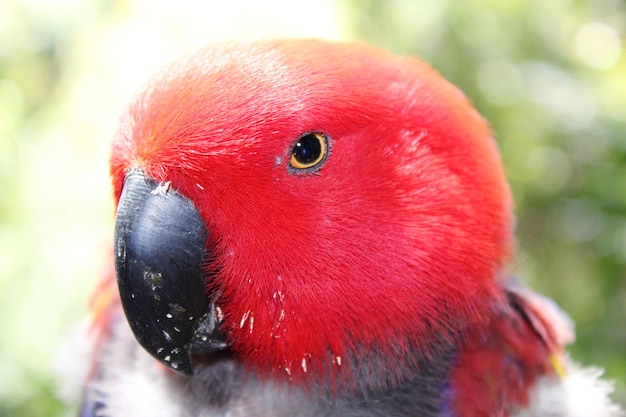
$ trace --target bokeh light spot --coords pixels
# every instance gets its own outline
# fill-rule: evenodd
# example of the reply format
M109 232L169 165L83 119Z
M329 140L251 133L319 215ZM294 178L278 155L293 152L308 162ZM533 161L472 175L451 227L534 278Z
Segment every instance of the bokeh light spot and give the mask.
M576 50L581 60L586 64L592 67L600 69L610 69L619 61L622 51L622 46L620 37L616 30L610 26L603 23L595 22L590 22L581 27L576 33L575 42Z

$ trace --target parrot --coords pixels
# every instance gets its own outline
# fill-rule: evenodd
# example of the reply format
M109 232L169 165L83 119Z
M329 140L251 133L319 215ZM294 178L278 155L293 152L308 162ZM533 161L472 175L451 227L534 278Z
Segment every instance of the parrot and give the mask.
M579 366L568 355L565 347L575 341L572 322L553 301L531 290L516 277L513 201L492 129L464 94L419 58L398 55L363 42L304 39L261 39L217 42L173 61L150 78L121 115L113 140L109 166L116 209L113 243L107 268L92 297L90 322L84 331L89 344L80 417L261 417L265 416L342 417L615 417L623 413L610 398L612 383L601 379L602 370Z

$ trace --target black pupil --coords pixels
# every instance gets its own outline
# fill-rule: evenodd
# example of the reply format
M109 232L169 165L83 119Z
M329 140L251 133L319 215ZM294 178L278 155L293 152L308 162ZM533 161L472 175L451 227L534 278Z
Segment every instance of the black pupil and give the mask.
M316 135L312 134L308 134L300 138L300 139L295 145L293 152L293 154L297 161L303 164L308 164L313 163L318 160L321 154L322 150L322 145Z

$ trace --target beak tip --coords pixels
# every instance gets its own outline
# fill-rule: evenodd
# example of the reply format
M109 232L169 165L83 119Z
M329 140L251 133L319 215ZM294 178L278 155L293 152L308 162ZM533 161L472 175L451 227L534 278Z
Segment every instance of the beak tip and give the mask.
M163 357L157 357L158 361L170 369L178 373L189 376L193 374L193 369L189 355L183 355L175 356L167 355Z

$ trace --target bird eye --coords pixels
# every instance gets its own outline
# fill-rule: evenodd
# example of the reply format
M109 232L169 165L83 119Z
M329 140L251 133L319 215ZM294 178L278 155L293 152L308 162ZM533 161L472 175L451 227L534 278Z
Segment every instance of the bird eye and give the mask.
M325 134L317 132L303 134L295 143L291 152L290 161L290 167L300 171L301 170L309 171L318 169L325 160L328 154L328 138Z

